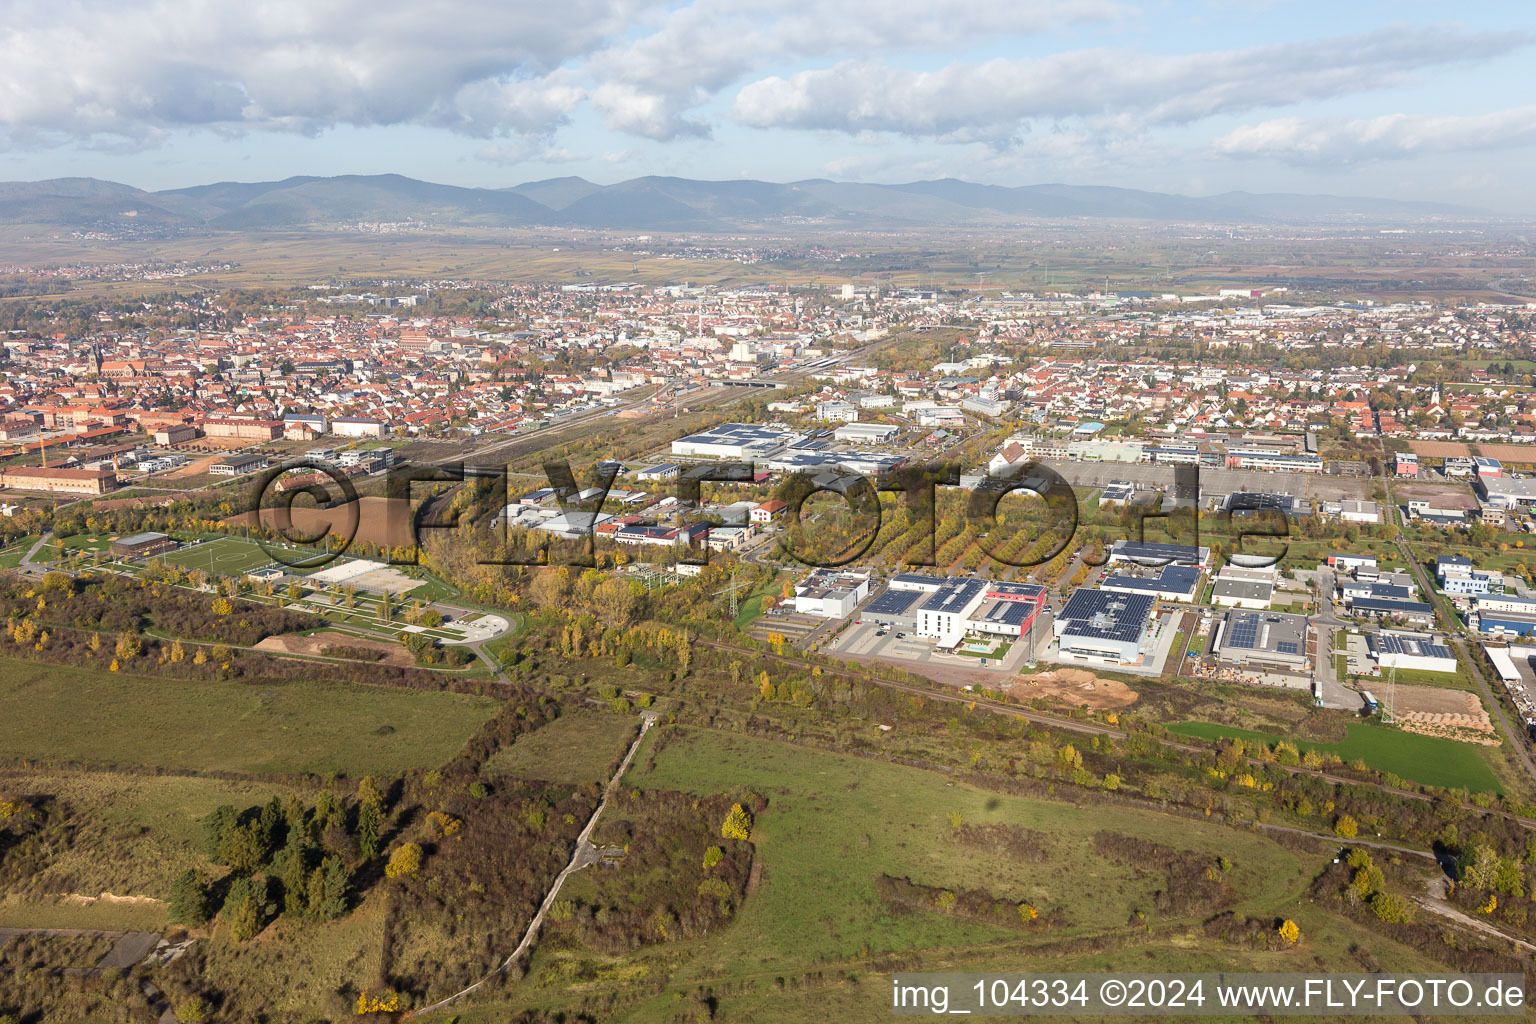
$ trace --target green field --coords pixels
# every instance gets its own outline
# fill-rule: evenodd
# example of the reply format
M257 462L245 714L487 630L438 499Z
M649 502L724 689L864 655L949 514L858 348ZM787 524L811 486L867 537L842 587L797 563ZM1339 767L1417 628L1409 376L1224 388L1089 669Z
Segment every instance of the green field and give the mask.
M1347 761L1359 759L1369 766L1421 784L1449 788L1464 788L1473 792L1498 792L1502 789L1482 753L1482 748L1469 744L1404 732L1380 725L1354 723L1349 725L1346 741L1331 744L1294 741L1300 750L1336 754ZM1169 731L1176 734L1211 739L1227 736L1273 745L1286 737L1206 722L1186 722L1169 726Z
M1153 924L1161 917L1149 904L1159 881L1102 858L1093 847L1093 835L1103 828L1229 859L1241 907L1269 909L1305 882L1297 858L1264 838L1211 825L1115 807L1088 808L1003 796L914 768L700 729L683 728L650 766L650 739L624 780L630 785L705 794L751 788L769 797L769 807L757 820L752 838L763 861L764 880L730 928L699 946L690 972L710 976L767 971L885 951L942 949L1021 940L1020 933L933 912L914 912L886 906L875 892L876 877L885 872L923 885L983 889L1001 899L1032 902L1045 914L1061 907L1067 919L1052 936L1120 929L1136 909L1145 910ZM950 813L976 825L1005 824L1036 830L1046 836L1047 856L1028 863L955 841Z
M486 762L485 772L490 775L510 775L518 778L575 784L606 781L633 738L637 723L633 717L584 708L564 711L556 720L533 732L519 737L513 745L500 749Z
M440 764L452 756L497 706L490 698L379 687L307 683L185 682L0 659L0 706L5 709L5 728L0 731L0 756L99 764L263 773L295 772L385 774Z

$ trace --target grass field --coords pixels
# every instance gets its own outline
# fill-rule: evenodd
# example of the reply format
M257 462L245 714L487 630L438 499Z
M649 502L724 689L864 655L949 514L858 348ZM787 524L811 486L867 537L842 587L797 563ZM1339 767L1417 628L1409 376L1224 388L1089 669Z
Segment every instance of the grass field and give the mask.
M487 774L574 784L606 781L634 736L636 724L632 717L585 709L566 710L558 719L530 734L522 736L510 747L504 747L489 759L485 767Z
M375 687L301 683L270 685L228 682L183 683L125 673L105 673L0 658L0 707L5 707L6 728L0 731L0 755L32 759L202 770L384 774L439 764L448 759L495 709L494 700L472 696Z
M763 860L764 880L733 925L698 949L697 972L712 976L851 957L867 951L933 950L1020 938L1018 933L937 913L899 911L883 904L873 886L882 872L927 885L984 889L1002 899L1033 902L1045 914L1062 907L1068 920L1054 935L1120 928L1135 909L1146 909L1149 922L1160 918L1149 903L1157 882L1100 857L1091 839L1102 828L1231 859L1231 881L1246 905L1270 906L1303 882L1300 866L1291 854L1262 838L1200 823L1120 808L1079 809L1068 805L1001 796L920 770L758 739L685 727L650 765L650 739L624 781L631 785L705 794L749 787L768 796L771 806L758 818L752 838ZM966 823L1017 825L1045 833L1048 853L1041 862L1026 863L955 841L948 814L960 814ZM1069 875L1074 883L1065 889L1058 882Z
M1428 785L1450 788L1464 788L1476 792L1498 792L1502 789L1482 753L1482 748L1470 744L1409 733L1378 725L1356 723L1348 726L1347 739L1340 743L1324 744L1295 741L1298 749L1337 754L1347 761L1359 758L1370 767L1395 774L1402 778ZM1169 726L1169 731L1177 734L1212 739L1228 736L1263 742L1271 745L1285 738L1277 735L1202 722L1187 722Z

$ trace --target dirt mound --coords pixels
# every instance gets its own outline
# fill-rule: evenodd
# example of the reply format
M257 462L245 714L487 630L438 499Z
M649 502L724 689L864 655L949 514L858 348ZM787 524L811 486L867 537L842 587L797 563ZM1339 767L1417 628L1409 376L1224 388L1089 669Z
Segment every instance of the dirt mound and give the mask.
M1128 706L1138 700L1138 694L1123 682L1099 677L1087 669L1063 668L1029 676L1023 676L1006 689L1012 696L1024 701L1042 697L1075 707L1087 706L1094 710L1110 709Z
M341 632L321 631L308 636L286 635L267 637L255 645L256 650L299 655L336 657L335 653L326 655L326 649L348 648L378 652L381 656L376 663L400 667L413 667L415 662L411 653L399 645L377 640L355 637Z

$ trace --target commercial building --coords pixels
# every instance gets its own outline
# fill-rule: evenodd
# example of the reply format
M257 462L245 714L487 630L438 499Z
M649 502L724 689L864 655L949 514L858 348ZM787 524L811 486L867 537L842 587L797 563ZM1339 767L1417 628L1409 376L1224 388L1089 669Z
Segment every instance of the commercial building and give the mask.
M180 546L179 542L162 533L146 532L113 540L110 545L110 553L116 557L133 558L145 558L176 550Z
M1130 664L1139 659L1147 642L1155 601L1152 597L1099 590L1081 589L1074 592L1054 621L1053 630L1058 646L1058 656L1063 660L1081 660L1112 664Z
M342 417L331 420L330 432L336 436L354 438L377 439L385 437L387 432L386 424L376 419L349 417Z
M209 472L214 475L235 476L267 468L269 464L268 456L252 453L243 453L224 456L214 461L209 467Z
M1266 610L1270 607L1276 585L1276 567L1246 567L1229 564L1223 567L1213 582L1211 601L1216 606L1252 610Z
M192 441L198 437L199 433L197 428L189 424L165 425L153 432L152 437L156 445L167 447Z
M1495 507L1510 510L1529 510L1536 505L1536 478L1527 478L1517 479L1501 476L1485 476L1479 475L1473 485L1480 499Z
M1128 561L1146 565L1161 565L1172 564L1203 568L1209 557L1209 548L1169 543L1131 541L1119 538L1112 545L1108 556L1111 562Z
M283 421L227 418L205 420L203 424L204 433L209 437L226 438L255 441L265 441L274 440L282 436Z
M1135 487L1130 481L1116 480L1106 484L1098 499L1099 507L1112 507L1129 505L1135 498Z
M870 592L870 574L821 569L813 572L794 587L794 609L797 613L815 615L827 618L847 618Z
M727 423L671 442L671 452L674 456L748 460L769 457L804 439L802 434L746 423Z
M900 427L892 424L874 423L855 423L849 422L839 427L833 432L834 439L840 442L866 444L884 443L900 431Z
M0 480L6 488L64 494L99 495L116 489L118 482L115 472L111 470L70 469L33 467L12 467L4 470L0 475Z
M1384 630L1366 636L1371 655L1383 669L1398 668L1408 670L1454 673L1458 667L1457 659L1452 651L1429 634Z
M1217 627L1211 649L1222 661L1247 666L1292 669L1304 667L1307 663L1307 644L1308 622L1305 616L1265 611L1237 610L1228 611Z
M1229 449L1224 457L1228 469L1247 469L1316 474L1323 472L1323 461L1319 456L1283 453L1262 449Z
M1200 569L1182 565L1166 565L1156 572L1139 574L1119 573L1106 577L1100 586L1104 590L1126 593L1143 594L1164 600L1180 602L1193 602L1197 598Z

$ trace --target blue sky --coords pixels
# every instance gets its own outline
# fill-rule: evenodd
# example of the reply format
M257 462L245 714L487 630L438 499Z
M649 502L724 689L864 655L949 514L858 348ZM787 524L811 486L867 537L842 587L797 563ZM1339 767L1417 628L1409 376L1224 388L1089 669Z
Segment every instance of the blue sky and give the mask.
M1459 201L1517 214L1536 214L1529 183L1536 140L1536 4L1173 2L1125 0L696 0L683 4L630 0L455 0L390 9L364 0L0 0L0 180L86 175L149 188L315 174L395 172L436 181L491 187L571 173L604 183L638 175L897 181L950 176L1007 185L1057 181L1207 194L1229 190L1323 192Z

